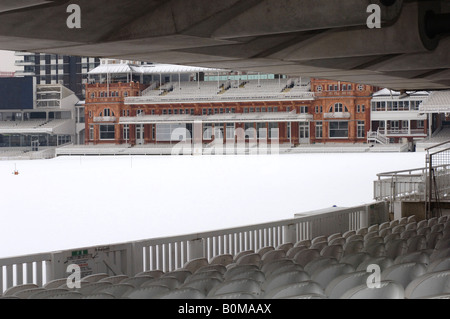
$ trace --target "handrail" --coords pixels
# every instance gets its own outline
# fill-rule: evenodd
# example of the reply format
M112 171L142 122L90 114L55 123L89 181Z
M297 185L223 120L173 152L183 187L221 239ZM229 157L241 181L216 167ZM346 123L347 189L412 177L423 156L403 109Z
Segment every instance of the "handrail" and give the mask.
M306 216L283 220L252 225L164 238L155 238L123 243L75 249L32 255L6 258L0 259L0 293L8 288L21 283L34 283L41 285L54 279L68 277L67 266L72 262L82 261L84 267L85 274L104 272L112 275L125 274L132 276L143 271L157 269L165 271L171 271L183 267L186 262L198 258L206 258L210 259L222 254L236 254L245 250L256 250L264 246L277 246L284 243L313 238L319 236L360 229L369 225L386 221L388 217L386 203L380 202L348 208L335 208L331 212L315 214L311 212ZM26 273L22 270L25 265Z

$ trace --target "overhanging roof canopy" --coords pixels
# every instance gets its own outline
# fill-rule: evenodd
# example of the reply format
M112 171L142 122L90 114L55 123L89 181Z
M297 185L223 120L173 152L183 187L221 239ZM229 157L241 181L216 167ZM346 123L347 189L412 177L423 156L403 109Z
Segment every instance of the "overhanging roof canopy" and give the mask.
M67 23L72 17L67 11L69 0L44 1L40 0L2 0L0 7L0 49L8 50L118 59L186 65L202 67L320 78L366 84L398 90L450 90L450 36L450 0L427 1L421 0L277 0L193 0L189 1L169 0L75 0L80 9L81 29L70 28ZM369 28L367 22L370 17L369 4L379 5L380 28Z
M436 91L431 93L429 97L419 106L419 111L425 113L450 113L450 91Z
M97 67L89 72L90 75L99 74L124 74L128 73L139 74L188 74L203 72L221 72L225 70L223 70L200 67L185 66L181 65L163 64L138 65L124 64L105 64Z

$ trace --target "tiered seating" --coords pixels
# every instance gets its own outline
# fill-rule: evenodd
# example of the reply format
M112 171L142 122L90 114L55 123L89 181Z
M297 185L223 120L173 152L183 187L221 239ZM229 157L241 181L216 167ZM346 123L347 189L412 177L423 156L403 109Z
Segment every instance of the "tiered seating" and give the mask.
M17 286L6 290L2 298L45 299L104 299L111 298L146 299L264 299L292 298L299 299L342 299L381 298L385 299L424 298L450 298L450 218L444 217L417 222L414 217L406 218L340 234L316 237L311 240L305 240L294 243L285 243L277 247L267 246L256 251L250 250L241 252L235 256L224 254L209 260L202 258L193 260L185 264L183 268L168 272L157 270L143 272L131 277L123 275L113 276L98 274L83 278L81 289L68 290L64 278L47 283L43 288L33 284ZM380 270L380 282L372 281L373 272L378 266ZM378 288L369 288L368 282L375 284L379 284Z

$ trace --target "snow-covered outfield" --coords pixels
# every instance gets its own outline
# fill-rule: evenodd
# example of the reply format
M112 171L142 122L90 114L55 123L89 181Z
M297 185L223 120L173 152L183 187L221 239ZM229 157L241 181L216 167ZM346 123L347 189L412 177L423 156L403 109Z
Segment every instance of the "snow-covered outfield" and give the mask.
M5 257L152 238L186 234L292 218L294 214L327 208L334 205L345 207L373 202L373 183L377 173L425 166L425 153L363 153L303 154L264 156L204 156L62 157L49 160L27 161L0 161L0 196L1 206L0 257ZM12 174L16 166L19 175Z

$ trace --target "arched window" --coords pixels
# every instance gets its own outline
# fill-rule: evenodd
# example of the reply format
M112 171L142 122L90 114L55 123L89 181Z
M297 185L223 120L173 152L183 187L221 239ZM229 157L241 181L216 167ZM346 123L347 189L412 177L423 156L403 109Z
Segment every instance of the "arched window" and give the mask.
M337 113L348 112L348 108L341 103L337 103L330 107L330 113Z
M103 112L100 113L100 117L108 117L115 116L114 113L115 112L112 112L109 108L105 108L103 111Z

